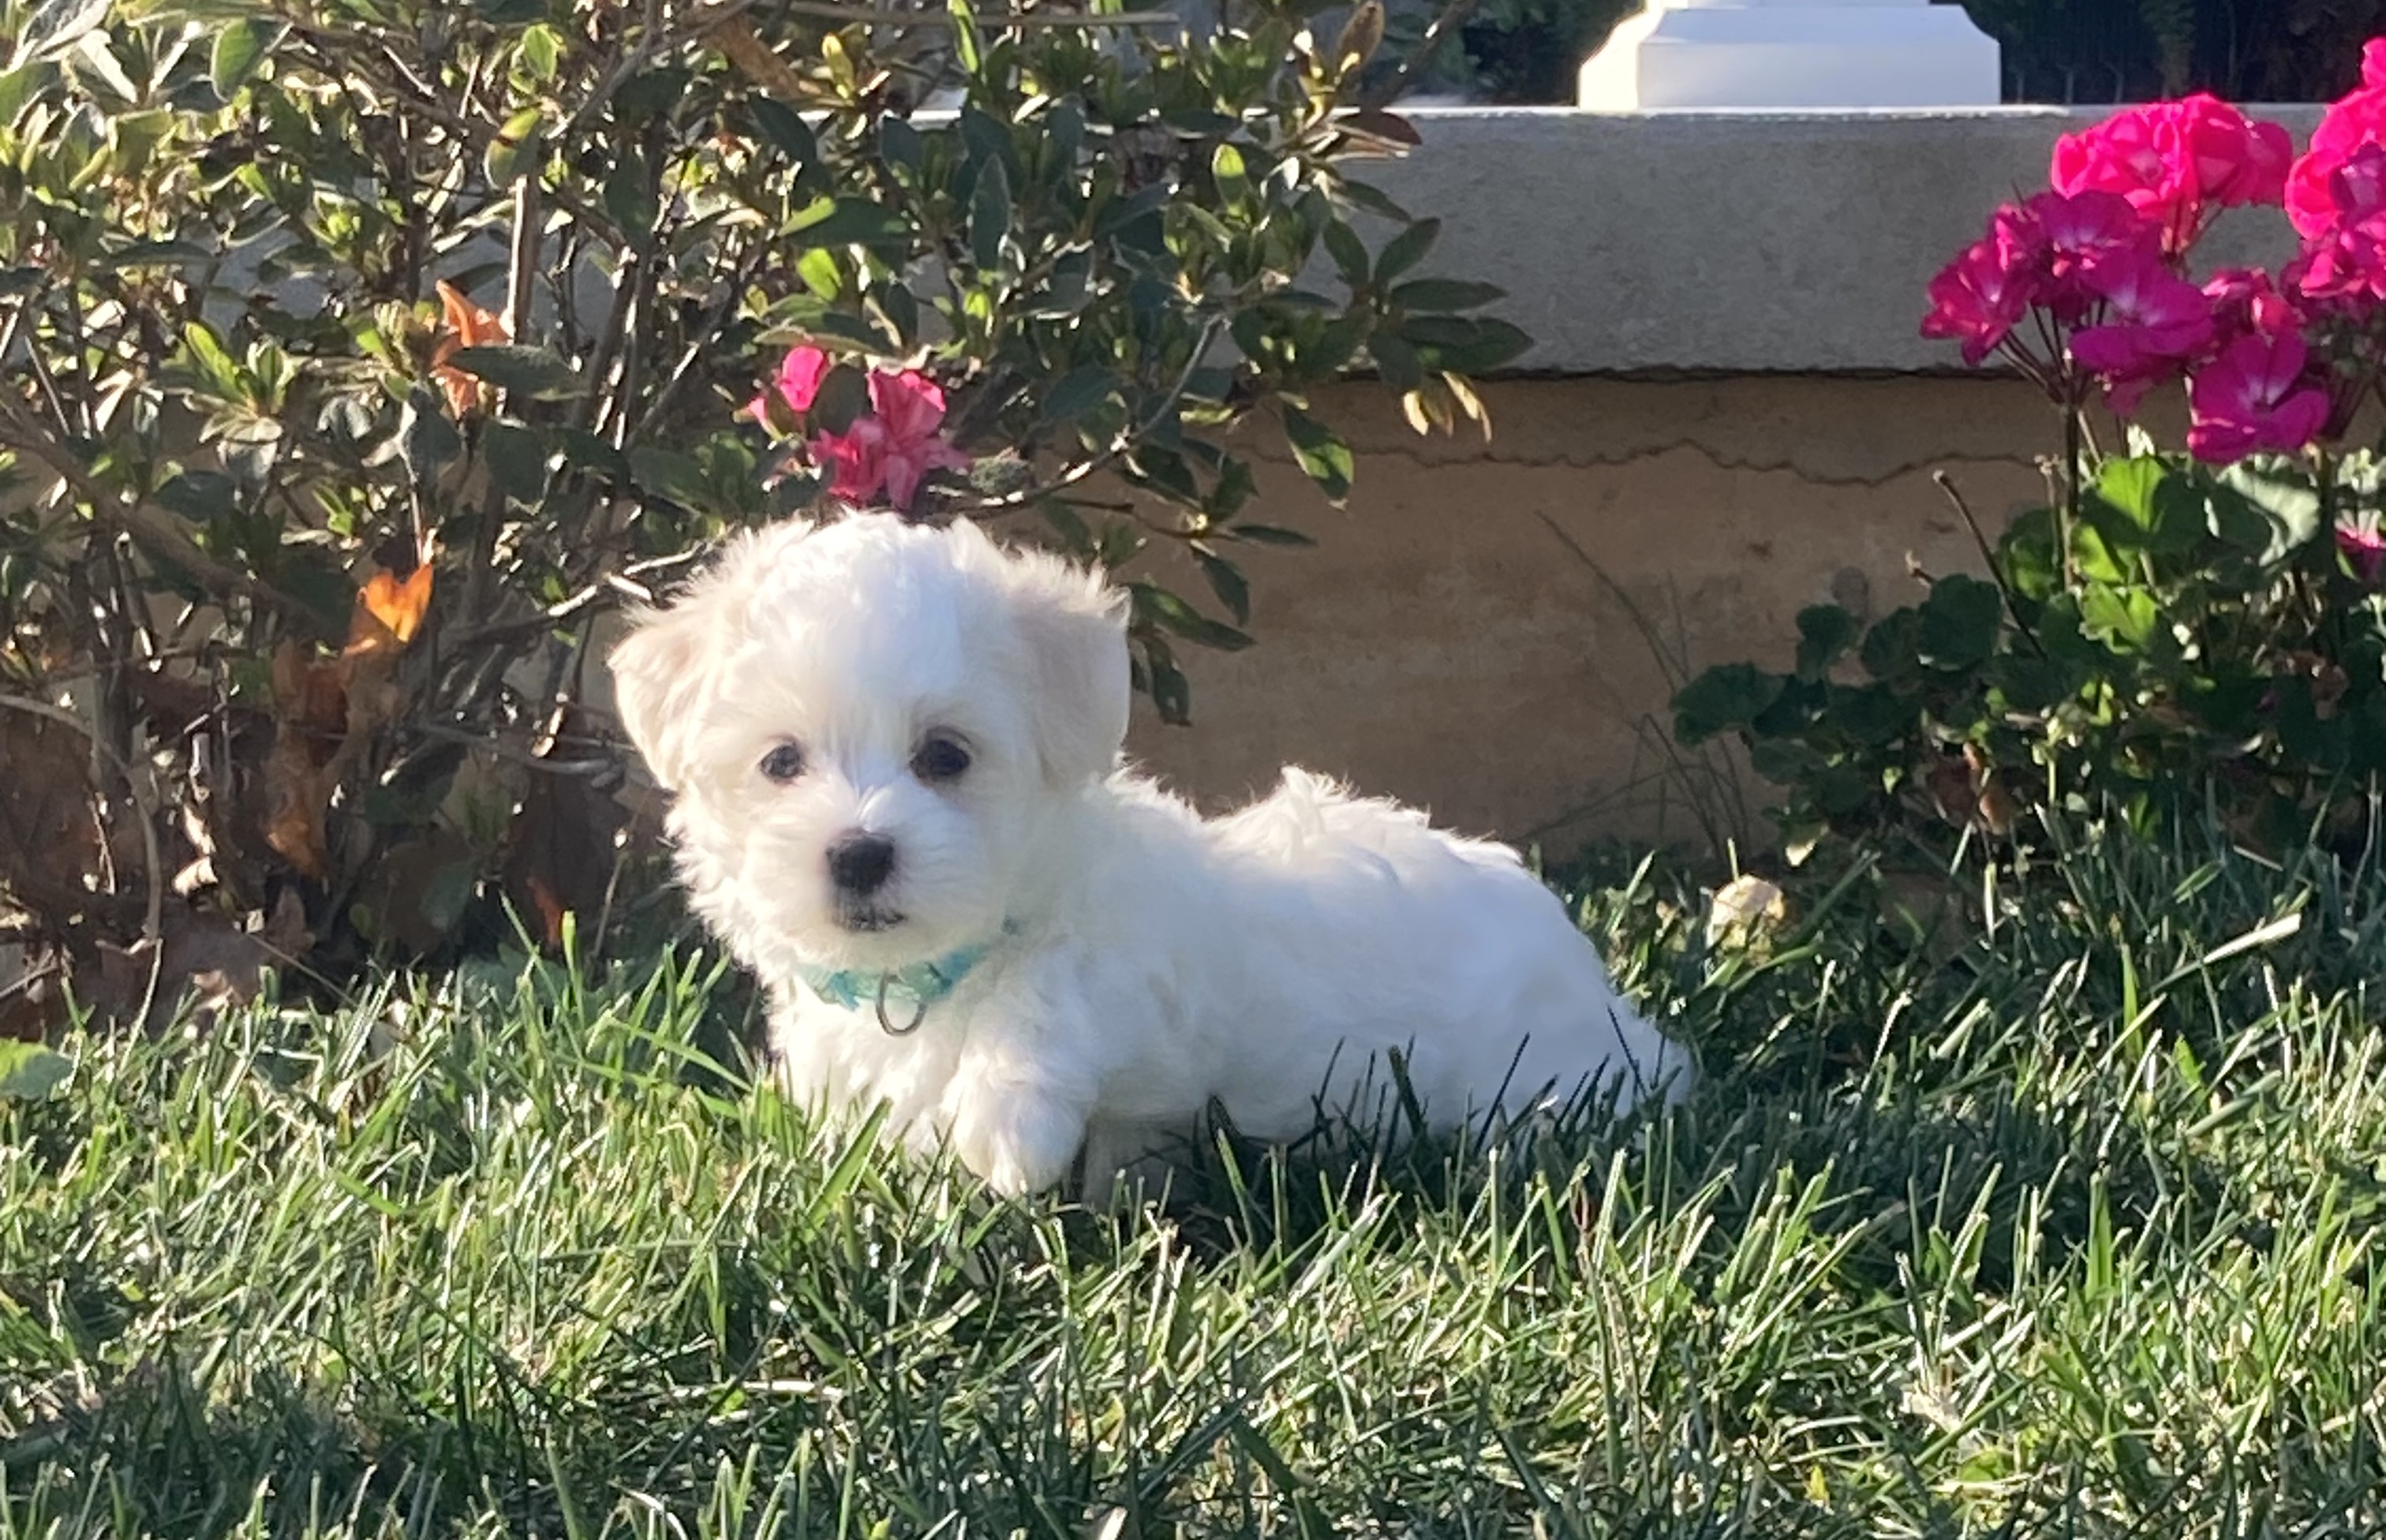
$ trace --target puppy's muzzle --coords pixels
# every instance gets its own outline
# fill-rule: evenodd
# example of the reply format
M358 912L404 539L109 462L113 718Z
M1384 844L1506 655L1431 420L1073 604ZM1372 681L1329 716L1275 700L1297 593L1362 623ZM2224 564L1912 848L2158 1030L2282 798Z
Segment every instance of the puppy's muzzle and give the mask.
M827 847L826 858L830 876L841 902L868 899L881 890L893 873L896 858L895 845L885 837L855 831L840 836Z

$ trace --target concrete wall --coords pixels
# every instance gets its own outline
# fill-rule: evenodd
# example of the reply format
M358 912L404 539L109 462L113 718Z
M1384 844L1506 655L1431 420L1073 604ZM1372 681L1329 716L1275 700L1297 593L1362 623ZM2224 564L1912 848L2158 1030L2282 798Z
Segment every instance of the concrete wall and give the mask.
M1216 805L1265 787L1286 759L1348 777L1363 788L1424 804L1447 822L1563 851L1602 835L1702 842L1763 830L1749 803L1763 794L1715 756L1688 760L1667 745L1667 699L1682 672L1739 658L1786 659L1799 607L1835 597L1880 613L1914 597L1908 555L1931 571L1979 568L1975 545L1929 473L1948 470L1982 520L1996 524L2043 490L2034 457L2053 440L2051 408L2027 385L1987 378L1796 376L1651 381L1581 378L1496 383L1486 392L1495 436L1417 440L1375 385L1350 384L1318 404L1353 434L1360 468L1347 508L1333 510L1280 454L1265 467L1262 500L1321 540L1318 549L1250 552L1257 647L1233 656L1188 652L1196 726L1169 729L1144 713L1131 748L1166 778Z

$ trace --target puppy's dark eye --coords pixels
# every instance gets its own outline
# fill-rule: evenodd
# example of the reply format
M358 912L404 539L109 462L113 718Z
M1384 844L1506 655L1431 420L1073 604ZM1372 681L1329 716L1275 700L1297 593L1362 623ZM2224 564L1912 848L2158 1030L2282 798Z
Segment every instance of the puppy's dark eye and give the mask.
M782 783L791 783L800 778L805 770L805 757L799 745L792 743L782 743L769 751L760 762L760 772L769 780Z
M973 761L968 748L956 737L948 732L931 733L920 745L911 761L913 774L924 782L947 782L958 778L969 769Z

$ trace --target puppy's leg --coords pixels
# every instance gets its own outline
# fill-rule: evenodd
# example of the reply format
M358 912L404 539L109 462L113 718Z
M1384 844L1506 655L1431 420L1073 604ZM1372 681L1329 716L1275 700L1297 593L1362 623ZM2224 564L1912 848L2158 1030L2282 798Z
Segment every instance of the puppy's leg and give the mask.
M1022 1073L1015 1064L1000 1074L966 1054L945 1098L946 1121L953 1150L972 1171L1008 1197L1050 1189L1066 1177L1085 1139L1093 1096L1047 1077Z

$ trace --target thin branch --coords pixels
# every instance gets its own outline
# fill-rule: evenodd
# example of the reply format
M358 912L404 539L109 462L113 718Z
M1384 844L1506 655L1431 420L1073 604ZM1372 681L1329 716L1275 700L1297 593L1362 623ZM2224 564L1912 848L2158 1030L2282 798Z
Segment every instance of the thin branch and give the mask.
M1386 80L1363 95L1359 105L1363 108L1381 108L1388 106L1415 82L1438 55L1446 41L1460 30L1478 7L1481 0L1452 0L1435 18L1408 55Z
M565 760L538 755L529 749L518 747L494 736L433 722L412 723L406 731L422 737L465 745L497 758L556 776L596 781L618 772L618 763L610 757L592 757Z
M1113 464L1150 434L1181 402L1207 353L1226 323L1221 316L1210 317L1187 363L1158 407L1141 424L1124 429L1101 453L1048 481L1015 492L962 505L962 511L973 515L1013 511L1074 486Z
M110 531L123 532L157 560L170 563L215 585L289 615L310 616L307 606L257 579L253 574L217 559L195 545L166 511L147 503L119 497L98 483L65 445L26 418L14 403L0 396L0 444L39 460L92 507L94 519Z
M1150 10L1101 14L1035 11L977 12L973 19L980 28L1063 29L1072 28L1097 30L1114 28L1172 27L1183 25L1183 19L1174 12ZM956 19L948 10L913 10L869 6L842 5L833 0L781 0L771 6L772 13L848 24L910 26L952 22Z
M531 615L483 624L448 638L446 645L456 651L509 640L560 625L595 607L609 592L640 603L651 602L652 591L619 573L607 573L571 595Z

